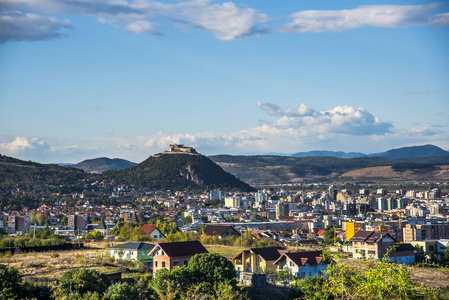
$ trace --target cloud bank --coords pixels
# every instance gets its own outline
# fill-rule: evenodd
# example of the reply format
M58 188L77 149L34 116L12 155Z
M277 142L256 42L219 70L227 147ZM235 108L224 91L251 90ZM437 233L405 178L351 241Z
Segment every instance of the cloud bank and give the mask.
M336 31L344 31L367 26L389 28L399 28L422 25L443 26L447 26L448 18L448 14L432 15L432 11L441 5L439 2L426 5L368 5L349 10L329 10L323 11L313 10L296 12L289 17L293 20L280 28L280 30L286 32L296 32L300 33L309 32Z
M168 134L161 132L145 136L112 135L91 140L69 141L45 140L35 137L0 137L0 153L18 158L43 162L70 162L75 163L86 159L104 156L124 158L137 162L142 161L151 155L165 150L169 144L180 143L195 147L200 152L207 155L224 153L229 154L262 154L271 152L290 153L320 149L325 150L358 151L368 153L383 151L396 147L428 143L433 143L449 149L449 144L441 145L445 141L449 141L448 132L443 128L430 124L426 127L415 127L403 130L395 129L391 122L381 120L362 107L356 108L349 106L338 106L324 110L316 110L302 103L294 107L281 107L274 103L258 102L257 107L266 113L267 117L273 119L265 122L261 125L229 133L205 132Z
M243 37L256 36L267 33L284 32L298 33L332 31L344 31L367 26L386 28L402 28L412 26L449 26L449 13L434 14L434 10L441 6L441 2L424 5L364 5L353 9L335 10L307 10L295 12L289 16L290 22L279 16L275 18L284 24L269 27L269 23L273 18L258 10L229 1L221 2L210 0L194 0L178 2L171 4L146 0L127 1L85 0L0 0L3 9L1 13L2 19L2 28L7 28L6 33L2 33L0 41L41 40L54 38L60 36L60 30L68 26L68 22L40 14L54 15L79 15L92 17L103 23L139 34L147 34L158 35L162 34L160 27L159 20L170 20L177 26L193 28L209 31L217 38L221 40L232 40ZM28 14L18 11L31 9L40 13L38 14Z

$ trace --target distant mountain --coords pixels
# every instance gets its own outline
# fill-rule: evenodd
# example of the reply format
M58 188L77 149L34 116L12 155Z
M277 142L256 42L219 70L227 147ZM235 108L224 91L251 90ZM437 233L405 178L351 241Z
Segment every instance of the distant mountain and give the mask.
M85 172L92 173L101 173L108 170L119 170L131 167L137 164L127 160L116 158L112 159L104 157L100 157L102 158L97 158L93 159L85 160L77 164L72 166L72 167L84 170Z
M378 156L393 159L415 158L416 157L436 157L441 156L448 155L449 153L439 147L433 145L427 144L427 145L407 147L404 147L396 149L389 150L385 152L381 153L370 154L369 156Z
M340 151L336 152L337 151L325 151L315 150L313 151L303 152L299 152L291 155L289 156L296 157L302 157L323 156L330 156L338 158L343 158L348 159L352 158L363 157L367 155L359 152L348 152L350 153Z
M389 166L391 170L394 166L412 170L420 170L424 177L432 170L431 166L425 165L438 165L449 164L449 155L433 157L412 157L393 160L388 158L376 156L371 157L369 156L347 159L338 158L329 156L296 157L274 156L242 156L219 155L208 157L222 167L225 171L229 172L245 182L254 186L259 185L266 185L286 183L307 182L319 181L323 182L336 180L344 173L363 168ZM406 181L416 177L408 177L406 173L402 173L403 175L402 180ZM425 171L422 167L426 167ZM388 178L387 173L385 178Z
M126 169L115 171L105 171L102 175L116 180L120 182L131 184L138 187L141 187L170 190L209 190L216 189L227 190L250 191L254 188L241 181L223 169L208 158L197 153L193 148L181 147L170 150L164 152L150 157L141 163L132 167Z

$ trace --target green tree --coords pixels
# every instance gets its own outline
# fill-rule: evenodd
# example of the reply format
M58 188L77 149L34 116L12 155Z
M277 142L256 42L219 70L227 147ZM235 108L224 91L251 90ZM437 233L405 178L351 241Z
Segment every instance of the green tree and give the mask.
M12 267L0 264L0 299L22 299L23 292L24 292L22 284L22 277L18 271L18 270Z
M167 269L161 269L156 272L155 276L148 287L155 291L159 299L163 300L166 299L175 299L179 297L181 293L185 292L189 287L192 283L192 279L190 271L187 267L175 268L169 272Z
M329 245L333 245L334 243L335 233L335 229L333 226L332 228L326 231L324 235L323 242L325 244ZM336 240L337 242L341 242L341 241L338 237Z
M86 234L82 237L86 239L102 240L104 239L104 235L99 231L93 231L92 233Z
M213 284L221 282L228 283L234 285L236 284L235 278L236 272L234 266L231 261L224 257L218 254L214 253L201 253L203 254L198 254L191 258L188 267L193 275L193 276L197 282L207 282Z
M76 293L83 295L88 292L103 294L108 288L110 284L110 280L108 279L106 275L102 274L95 270L83 269L73 269L64 273L59 282L54 292L54 296L57 298L61 296Z
M105 295L105 300L123 300L134 299L138 299L139 297L138 289L135 287L128 284L124 282L125 283L118 283L110 286L106 292Z

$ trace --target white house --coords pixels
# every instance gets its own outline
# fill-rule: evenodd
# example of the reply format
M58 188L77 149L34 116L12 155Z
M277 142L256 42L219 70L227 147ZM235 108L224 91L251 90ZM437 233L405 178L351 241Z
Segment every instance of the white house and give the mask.
M315 276L322 275L327 269L327 263L321 256L323 251L307 251L305 252L291 252L283 253L274 263L277 267L278 272L285 269L289 270L292 274L301 278L313 277Z

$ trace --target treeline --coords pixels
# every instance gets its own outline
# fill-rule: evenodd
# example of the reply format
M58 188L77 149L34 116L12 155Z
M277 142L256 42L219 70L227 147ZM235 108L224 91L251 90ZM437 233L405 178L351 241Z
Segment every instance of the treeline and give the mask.
M402 163L394 163L392 164L392 168L394 171L401 172L411 170L421 170L432 171L436 169L434 165L430 164L413 163L409 162L406 162Z

